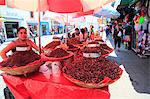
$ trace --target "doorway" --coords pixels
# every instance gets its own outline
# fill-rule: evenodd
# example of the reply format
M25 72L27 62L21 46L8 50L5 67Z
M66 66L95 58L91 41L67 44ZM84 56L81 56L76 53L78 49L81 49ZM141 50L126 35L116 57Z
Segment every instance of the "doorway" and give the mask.
M4 22L6 29L6 34L7 38L16 38L17 36L17 29L19 25L18 22Z

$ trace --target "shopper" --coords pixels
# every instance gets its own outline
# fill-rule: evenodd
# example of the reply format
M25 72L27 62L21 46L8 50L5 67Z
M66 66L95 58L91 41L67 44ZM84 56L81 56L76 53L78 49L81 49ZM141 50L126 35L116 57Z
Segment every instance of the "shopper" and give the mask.
M89 33L87 27L84 28L85 31L84 36L84 37L85 42L88 38Z
M126 46L127 45L126 47L128 47L128 50L131 50L131 40L132 42L131 38L132 39L131 35L132 37L132 27L130 22L128 23L127 23L124 29L124 36L125 34L124 42L127 42Z
M121 43L122 33L122 29L120 28L116 25L114 29L113 40L114 38L115 50L118 44L118 51L120 51Z
M94 34L94 26L92 25L90 25L89 36L90 37L92 37L90 36Z

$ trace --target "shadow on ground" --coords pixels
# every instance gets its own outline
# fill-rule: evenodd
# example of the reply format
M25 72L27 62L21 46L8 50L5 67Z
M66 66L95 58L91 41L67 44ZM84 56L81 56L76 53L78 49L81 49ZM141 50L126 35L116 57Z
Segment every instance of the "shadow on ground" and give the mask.
M140 93L146 93L150 94L150 65L149 61L150 63L150 58L145 58L143 59L139 57L131 50L124 49L124 46L122 46L120 50L120 51L115 50L117 51L115 51L117 55L117 57L108 57L109 59L114 60L115 60L120 64L124 65L126 72L129 74L130 78L130 79L135 90ZM112 39L111 41L112 45L113 45Z

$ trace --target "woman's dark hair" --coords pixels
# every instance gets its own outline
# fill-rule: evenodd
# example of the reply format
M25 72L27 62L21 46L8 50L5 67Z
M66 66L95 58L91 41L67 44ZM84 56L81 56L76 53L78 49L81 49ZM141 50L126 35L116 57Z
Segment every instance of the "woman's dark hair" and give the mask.
M85 33L85 29L82 28L81 31L82 35L83 34Z
M75 38L75 33L73 33L72 36L72 38Z
M89 32L88 31L87 27L84 28L85 32Z
M92 25L89 26L92 28L94 28L94 26Z
M71 38L71 34L69 32L68 34L68 38Z
M79 29L77 28L74 29L79 31Z
M20 27L17 29L17 33L22 29L28 30L24 27Z

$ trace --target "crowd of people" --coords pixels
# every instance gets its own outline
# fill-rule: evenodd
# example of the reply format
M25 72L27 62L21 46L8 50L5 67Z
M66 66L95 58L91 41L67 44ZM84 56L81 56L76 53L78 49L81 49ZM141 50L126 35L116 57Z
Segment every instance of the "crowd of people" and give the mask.
M131 23L121 24L116 21L113 24L100 27L99 30L95 31L94 32L94 27L92 24L89 29L87 27L79 29L80 28L75 28L75 32L72 33L68 33L68 38L78 38L80 41L93 40L96 35L97 37L97 35L102 38L103 42L104 41L107 39L108 39L112 38L114 42L114 49L117 49L119 52L120 50L121 45L124 45L126 49L130 50L131 48L132 31L132 28Z
M71 33L68 33L67 36L68 40L70 38L76 38L80 41L83 42L81 41L93 40L97 35L101 37L102 39L105 33L106 38L110 38L112 35L112 37L114 41L114 46L115 44L114 48L120 50L121 44L121 43L125 43L125 46L129 48L127 49L131 49L131 39L132 28L130 24L125 24L127 25L119 24L116 20L113 25L108 25L105 27L100 27L98 31L94 31L94 26L92 25L91 24L89 29L86 27L79 29L80 28L75 28L75 31ZM17 47L23 45L21 44L25 44L27 45L31 48L32 47L37 50L39 49L38 46L27 37L27 29L23 27L19 27L17 31L17 35L18 39L16 41L12 41L12 43L11 43L2 50L0 54L1 55L3 59L7 57L6 54L9 51L16 48Z

